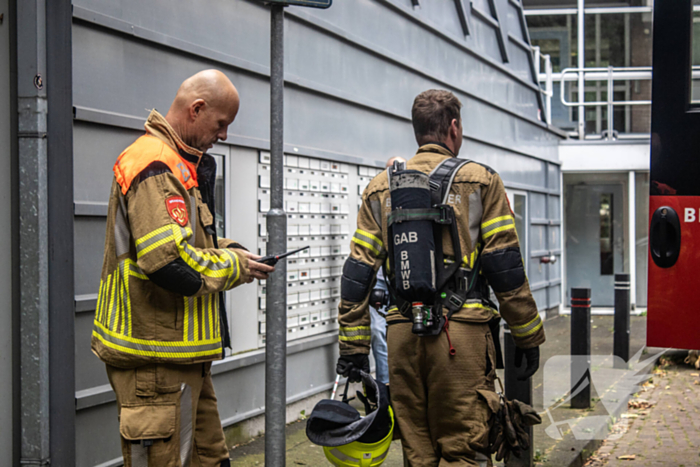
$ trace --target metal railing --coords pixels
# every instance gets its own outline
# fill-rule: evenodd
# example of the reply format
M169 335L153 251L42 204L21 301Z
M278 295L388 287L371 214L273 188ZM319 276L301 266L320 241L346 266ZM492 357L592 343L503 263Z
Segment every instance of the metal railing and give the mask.
M583 81L606 82L606 101L572 102L567 101L565 97L565 81L579 81L580 68L566 68L559 74L560 90L560 97L562 104L568 107L578 107L581 113L585 107L600 107L605 106L607 110L607 129L602 132L602 139L613 140L619 138L619 134L614 129L614 106L651 105L651 100L626 100L618 101L614 100L614 81L623 81L651 80L651 67L610 67L604 68L583 68ZM584 138L577 134L580 140Z
M544 81L545 85L544 89L541 91L545 99L545 121L548 125L552 123L551 103L553 95L553 74L550 54L542 54L539 46L533 46L534 61L536 74L541 82ZM541 73L541 65L544 61L544 73Z
M649 106L653 102L649 99L637 100L615 100L615 81L649 81L652 77L652 67L646 67L609 67L567 68L558 73L546 72L538 72L539 82L544 85L543 93L547 96L549 91L550 96L547 102L547 122L551 124L551 92L554 82L560 83L560 100L563 105L569 108L578 108L579 113L583 113L586 107L607 108L607 122L606 129L601 132L600 137L605 140L644 138L648 137L648 133L642 134L620 134L614 128L615 121L614 106ZM605 82L606 100L587 101L583 100L569 101L566 96L567 92L565 84L569 82ZM693 66L692 71L692 80L700 80L700 66ZM569 134L582 140L586 137L575 130ZM700 104L700 99L690 100L690 104ZM540 56L539 50L535 50L535 57ZM571 94L581 96L580 92Z

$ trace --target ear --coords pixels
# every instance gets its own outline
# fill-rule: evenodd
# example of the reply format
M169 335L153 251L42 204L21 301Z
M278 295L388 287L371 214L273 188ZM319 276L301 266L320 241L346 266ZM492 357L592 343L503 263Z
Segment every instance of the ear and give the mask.
M456 119L452 119L450 126L450 136L454 139L460 138L462 136L460 133L460 122Z
M189 109L189 115L191 120L193 121L197 119L203 109L205 108L206 104L204 100L200 98L192 102Z

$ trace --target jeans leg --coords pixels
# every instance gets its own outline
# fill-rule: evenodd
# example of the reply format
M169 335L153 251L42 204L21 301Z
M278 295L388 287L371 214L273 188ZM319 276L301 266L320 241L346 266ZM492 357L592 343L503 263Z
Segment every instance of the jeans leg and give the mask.
M389 384L388 356L388 351L386 333L386 318L374 308L370 306L371 322L371 346L376 365L376 377L377 381L383 384ZM377 281L377 288L386 287L383 282Z

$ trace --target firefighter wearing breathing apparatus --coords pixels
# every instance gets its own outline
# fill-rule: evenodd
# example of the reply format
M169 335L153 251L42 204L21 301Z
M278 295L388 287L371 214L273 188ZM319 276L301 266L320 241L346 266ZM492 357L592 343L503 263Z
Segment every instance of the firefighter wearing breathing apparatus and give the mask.
M370 328L369 299L377 271L383 266L395 304L387 315L391 402L401 436L405 462L412 467L452 465L489 466L489 421L493 413L495 371L501 357L498 344L498 322L502 316L508 324L517 347L515 366L521 367L523 355L527 363L519 378L528 379L539 368L539 347L546 338L524 269L514 220L501 179L489 166L456 157L462 144L461 103L450 91L430 90L417 95L412 108L412 121L419 149L405 167L398 163L376 177L364 191L350 254L344 266L341 287L338 373L356 380L369 369ZM490 287L495 293L501 310L490 299Z

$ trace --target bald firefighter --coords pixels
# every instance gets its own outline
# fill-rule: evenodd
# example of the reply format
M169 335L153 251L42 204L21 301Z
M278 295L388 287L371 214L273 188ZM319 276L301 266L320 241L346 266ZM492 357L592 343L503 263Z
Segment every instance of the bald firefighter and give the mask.
M398 164L374 178L364 192L351 247L351 253L344 266L341 287L338 373L357 379L358 370L369 370L370 320L367 301L379 268L383 266L396 306L389 310L387 331L391 399L402 440L405 464L412 467L473 466L492 465L488 451L489 401L493 401L496 360L494 323L502 316L509 325L517 346L516 366L527 360L519 378L528 379L539 368L539 348L546 336L524 270L514 220L500 176L488 166L457 158L462 144L461 102L450 92L430 89L417 96L412 107L412 122L419 149L403 168ZM500 315L490 298L490 286L500 303Z
M266 279L273 268L255 261L258 257L231 240L217 237L214 218L216 165L214 158L204 152L219 140L223 140L239 109L239 96L235 87L222 72L206 69L183 82L166 116L153 110L145 125L146 133L124 151L116 161L109 205L104 259L92 337L92 350L106 365L108 377L117 399L122 449L125 466L229 466L229 457L219 416L210 370L212 361L223 358L225 346L231 346L222 292L257 279Z

